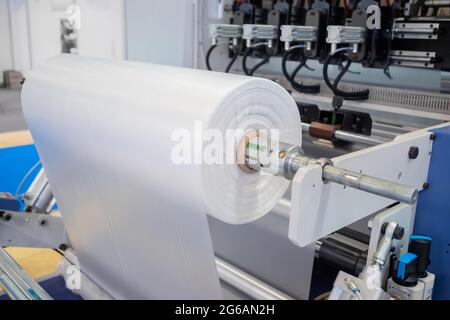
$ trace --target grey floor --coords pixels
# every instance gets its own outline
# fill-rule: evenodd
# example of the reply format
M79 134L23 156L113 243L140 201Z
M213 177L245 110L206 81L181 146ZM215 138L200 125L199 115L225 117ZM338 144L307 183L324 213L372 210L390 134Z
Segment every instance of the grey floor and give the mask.
M27 129L27 125L23 116L21 108L20 97L20 90L14 89L10 89L0 88L0 132L6 132L11 131L22 130Z

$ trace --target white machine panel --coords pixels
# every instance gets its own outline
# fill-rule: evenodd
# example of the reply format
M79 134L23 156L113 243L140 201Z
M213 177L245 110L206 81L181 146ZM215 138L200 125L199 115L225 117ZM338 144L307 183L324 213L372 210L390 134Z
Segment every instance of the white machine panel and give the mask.
M294 178L292 188L292 210L290 218L289 239L299 246L305 246L323 237L390 205L396 201L330 182L325 184L322 179L322 171L319 165L299 169ZM394 141L331 159L335 166L403 184L420 189L427 180L432 145L431 132L424 130L413 133L399 136ZM417 159L409 159L408 152L411 146L419 147L419 153Z

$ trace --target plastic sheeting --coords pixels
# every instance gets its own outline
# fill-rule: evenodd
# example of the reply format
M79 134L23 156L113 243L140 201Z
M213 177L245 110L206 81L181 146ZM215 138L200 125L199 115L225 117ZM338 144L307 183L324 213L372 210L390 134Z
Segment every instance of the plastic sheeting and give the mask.
M301 145L300 119L295 102L285 90L269 80L197 70L128 62L120 63L67 55L61 55L45 62L31 72L24 85L22 99L25 116L62 214L70 238L84 273L114 298L173 299L221 298L220 287L205 213L229 223L246 223L261 217L273 208L289 186L288 180L270 175L244 173L234 164L206 163L196 158L195 146L200 136L200 149L205 149L204 130L213 129L223 133L230 129L280 129L280 141ZM192 153L176 152L184 140L194 145ZM180 154L193 163L178 163ZM182 139L183 134L190 139Z

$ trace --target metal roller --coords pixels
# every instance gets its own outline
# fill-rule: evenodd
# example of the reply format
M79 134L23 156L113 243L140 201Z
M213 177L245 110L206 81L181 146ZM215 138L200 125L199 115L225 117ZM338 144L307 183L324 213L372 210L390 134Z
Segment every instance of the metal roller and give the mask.
M321 160L303 156L300 148L296 146L282 143L273 143L269 140L265 138L263 134L253 132L243 138L240 145L245 144L245 164L246 168L245 172L253 172L262 171L279 176L283 176L287 179L292 180L298 170L303 167L311 165L320 165L322 168L322 177L325 182L329 181L391 199L409 204L416 203L418 196L418 189L387 180L374 177L334 166L330 159L321 158ZM244 166L240 164L241 168Z
M3 248L0 248L0 286L4 288L5 291L11 299L16 300L52 300L52 299L39 284L28 276L22 269L9 255Z

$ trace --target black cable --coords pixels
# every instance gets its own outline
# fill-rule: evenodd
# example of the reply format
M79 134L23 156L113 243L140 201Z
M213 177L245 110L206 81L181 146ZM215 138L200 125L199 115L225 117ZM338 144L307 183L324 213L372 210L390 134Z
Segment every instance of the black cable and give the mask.
M339 71L343 69L344 67L344 65L342 61L338 64L338 67ZM358 75L362 73L360 72L350 70L347 70L347 72L352 74L356 74Z
M369 95L369 90L365 90L353 92L346 92L342 90L338 89L338 84L341 79L348 70L351 64L351 60L347 60L347 62L338 75L333 83L330 80L328 74L328 67L334 55L330 53L325 60L323 66L323 77L325 82L329 88L333 91L334 95L339 96L347 100L364 100L368 99Z
M62 256L64 256L64 252L58 249L53 248L53 250L57 253Z
M251 46L250 48L249 46L245 51L242 58L242 68L244 72L244 74L249 76L251 75L248 69L247 68L246 63L247 59L250 54L252 50Z
M208 70L212 71L212 69L210 65L210 62L209 62L211 54L213 51L217 46L217 44L212 45L208 50L205 58L206 65Z
M208 70L213 71L210 64L210 57L212 53L217 46L217 44L213 45L208 49L206 56L206 66ZM234 53L225 70L225 73L229 73L230 70L233 65L237 59L238 57L238 49L233 49Z
M376 46L378 39L378 30L376 29L372 31L371 48L369 59L369 66L373 66L375 62L376 56Z
M289 82L294 89L300 92L305 93L316 93L320 92L320 85L305 85L297 82L294 78L301 68L306 64L306 60L301 61L301 62L294 70L291 75L288 73L286 63L289 56L292 52L293 51L297 49L300 49L302 47L295 47L288 50L286 50L283 56L282 61L282 70L283 74L285 77Z
M254 72L263 65L269 62L271 55L268 53L267 53L263 60L256 64L249 72L252 77L254 73Z
M344 65L335 79L333 83L333 87L336 88L337 88L339 82L350 67L351 63L352 63L351 60L347 60L345 65Z
M238 51L240 50L236 49L235 48L234 53L232 57L225 70L225 73L229 73L230 70L232 66L235 62L238 56Z
M301 61L291 73L290 76L291 79L295 79L297 75L301 68L305 66L307 62L303 61L302 62Z
M247 59L250 55L253 49L253 47L248 47L245 51L242 58L242 68L245 74L249 76L253 76L254 72L258 69L263 65L269 62L271 55L268 49L266 47L266 55L263 59L263 60L257 63L253 68L249 70L247 67Z

